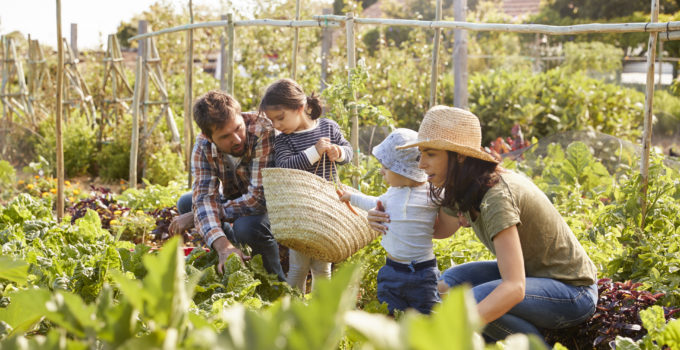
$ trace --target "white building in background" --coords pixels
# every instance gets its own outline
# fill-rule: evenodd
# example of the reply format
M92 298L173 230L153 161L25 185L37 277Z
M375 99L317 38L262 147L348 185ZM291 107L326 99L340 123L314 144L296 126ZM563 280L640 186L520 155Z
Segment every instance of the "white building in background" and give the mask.
M638 84L645 85L647 77L647 63L643 61L641 62L624 62L621 77L621 84ZM670 85L673 81L673 63L668 62L664 62L659 66L659 62L655 62L654 84L659 84L659 69L661 69L661 85Z

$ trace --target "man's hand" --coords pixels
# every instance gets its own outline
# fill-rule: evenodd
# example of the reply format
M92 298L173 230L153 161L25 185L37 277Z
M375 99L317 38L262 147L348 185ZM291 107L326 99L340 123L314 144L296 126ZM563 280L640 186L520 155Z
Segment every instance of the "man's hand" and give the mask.
M168 229L170 235L172 236L181 234L186 231L194 227L194 219L193 212L187 212L189 213L182 214L176 217L171 223Z
M214 250L218 253L218 262L217 269L220 274L224 274L224 265L228 257L233 253L237 254L241 261L246 261L251 259L251 257L244 255L242 251L232 245L226 237L219 237L213 242L212 246Z

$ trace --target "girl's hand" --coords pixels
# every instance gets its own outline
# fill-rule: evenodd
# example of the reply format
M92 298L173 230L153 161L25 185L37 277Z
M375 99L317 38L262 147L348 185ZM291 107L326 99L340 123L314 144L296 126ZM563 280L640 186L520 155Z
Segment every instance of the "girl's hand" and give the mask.
M387 228L384 224L390 222L389 215L385 213L381 202L379 200L377 207L368 211L367 214L367 219L371 227L371 228L384 234L387 232Z
M340 146L333 144L332 143L326 153L330 161L333 162L340 158L342 154L342 151Z
M332 144L330 143L330 139L326 137L323 137L319 139L315 145L315 147L317 151L320 156L327 152L331 148Z

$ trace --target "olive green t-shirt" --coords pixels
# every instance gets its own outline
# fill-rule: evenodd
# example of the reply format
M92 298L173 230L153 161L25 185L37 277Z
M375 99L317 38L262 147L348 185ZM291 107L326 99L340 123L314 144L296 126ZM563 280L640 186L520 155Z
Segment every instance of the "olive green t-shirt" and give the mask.
M517 225L524 261L526 276L550 278L578 286L595 284L597 277L596 268L566 223L547 197L532 181L525 176L508 170L503 170L499 182L487 191L482 200L480 207L480 214L475 222L471 220L469 213L463 213L481 242L495 255L493 239L499 232L513 225ZM455 216L457 212L449 208L444 208L447 214Z

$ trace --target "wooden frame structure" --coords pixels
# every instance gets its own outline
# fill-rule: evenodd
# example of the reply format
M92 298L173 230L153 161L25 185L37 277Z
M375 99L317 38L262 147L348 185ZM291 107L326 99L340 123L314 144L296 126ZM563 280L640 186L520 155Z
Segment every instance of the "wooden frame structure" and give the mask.
M104 78L101 88L101 93L106 93L107 84L110 82L111 86L111 99L102 99L101 114L101 121L102 125L111 122L109 117L114 117L117 125L123 113L131 108L128 103L132 103L132 97L133 91L128 81L124 71L123 58L118 40L114 34L110 34L107 39L107 48L105 57L103 61L105 65Z
M13 39L8 37L2 37L3 58L2 63L2 82L0 86L0 99L3 105L3 117L7 128L11 124L12 114L16 115L20 118L24 118L34 126L37 125L31 99L29 97L29 90L26 83L26 79L21 61L17 56L15 44ZM17 91L11 91L11 87L15 82L17 86Z
M38 118L38 109L42 112L40 113L46 115L49 113L40 102L43 96L43 94L52 84L46 59L42 48L37 40L31 40L29 37L29 51L28 62L27 79L29 96L29 100L32 104L37 118Z
M92 95L77 66L78 61L65 38L61 39L64 56L64 65L63 69L64 79L64 99L62 103L66 108L66 117L68 118L73 107L80 108L81 114L85 114L88 121L91 125L96 125L96 110Z
M299 0L296 3L296 20L286 21L264 19L244 21L232 21L230 16L227 20L184 25L165 29L155 32L138 35L129 39L131 41L139 40L153 36L182 31L192 31L199 28L222 27L228 28L229 55L223 65L222 75L226 73L228 78L227 91L233 92L233 28L237 26L283 26L295 28L295 41L293 51L293 68L292 73L294 77L297 51L297 29L303 27L322 26L327 27L342 24L346 27L348 67L352 70L355 66L354 57L354 26L358 24L414 27L435 29L433 54L430 105L434 104L437 90L438 41L440 30L446 28L460 30L487 31L498 31L522 33L535 33L553 35L568 35L594 33L627 33L646 32L650 33L647 58L647 83L645 104L643 142L643 155L640 168L643 183L641 228L645 226L647 188L648 182L649 154L651 146L651 127L654 84L654 64L659 33L665 34L665 40L680 39L680 21L658 23L659 0L651 0L651 21L647 23L598 23L567 26L558 26L535 24L470 23L463 21L440 21L440 10L435 21L371 18L357 18L351 12L344 16L332 15L313 16L314 21L299 20ZM358 122L355 113L352 119L352 128L351 143L354 148L358 150ZM188 60L186 64L190 65L192 61ZM186 144L186 149L190 149L190 145ZM186 79L191 80L189 74ZM186 119L184 123L191 123Z

